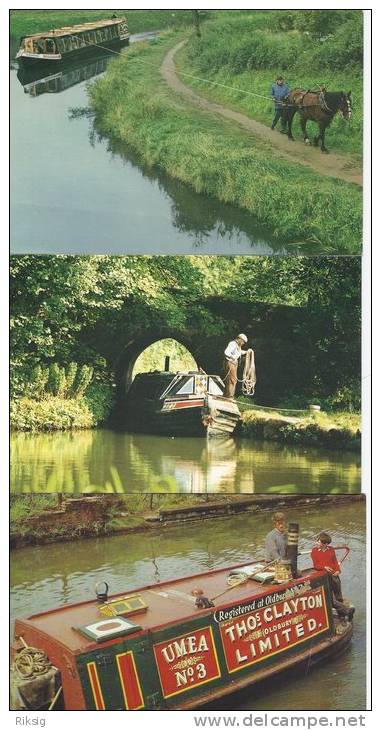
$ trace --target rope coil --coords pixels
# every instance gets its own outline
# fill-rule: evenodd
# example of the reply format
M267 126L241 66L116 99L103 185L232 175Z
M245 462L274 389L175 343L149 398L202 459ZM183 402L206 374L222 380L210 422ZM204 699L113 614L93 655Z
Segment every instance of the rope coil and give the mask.
M21 649L17 654L14 660L13 667L20 678L24 679L28 679L35 676L40 676L48 671L52 666L45 652L34 647L28 646Z
M242 383L242 394L248 396L254 396L256 383L256 372L254 350L252 349L248 349L245 359L245 363L244 367Z

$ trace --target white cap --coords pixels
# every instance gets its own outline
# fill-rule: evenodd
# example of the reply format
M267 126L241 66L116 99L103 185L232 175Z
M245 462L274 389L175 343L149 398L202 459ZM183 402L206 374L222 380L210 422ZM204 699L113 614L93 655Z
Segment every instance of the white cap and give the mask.
M242 339L245 344L248 342L248 339L246 335L242 333L238 335L238 338Z

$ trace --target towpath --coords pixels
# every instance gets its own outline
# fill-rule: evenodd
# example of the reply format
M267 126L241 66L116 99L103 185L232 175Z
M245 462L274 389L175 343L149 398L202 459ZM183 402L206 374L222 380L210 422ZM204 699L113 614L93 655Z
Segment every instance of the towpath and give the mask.
M286 135L282 135L263 124L243 114L218 103L212 102L196 93L180 80L175 64L176 53L184 46L187 41L183 40L171 49L164 58L160 71L162 76L170 88L179 93L190 103L206 111L217 114L237 123L243 128L266 141L285 158L292 162L302 164L311 168L322 175L341 179L362 186L362 169L352 164L350 159L335 153L324 155L315 147L306 145L300 141L291 142Z

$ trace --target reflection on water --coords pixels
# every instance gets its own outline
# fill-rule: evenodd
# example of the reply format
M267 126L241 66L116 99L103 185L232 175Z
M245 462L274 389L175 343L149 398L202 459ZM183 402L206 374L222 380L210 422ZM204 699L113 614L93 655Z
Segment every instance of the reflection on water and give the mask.
M89 79L103 73L112 55L103 55L50 70L17 70L14 61L11 71L11 188L11 244L13 253L103 253L106 241L108 253L141 254L165 253L192 254L197 247L202 247L202 252L219 254L244 253L278 254L298 252L298 246L284 246L259 227L249 213L204 195L200 195L157 170L149 169L126 147L98 136L89 115L73 115L71 110L88 107L87 84ZM131 38L132 42L148 35L142 34ZM303 244L302 253L312 252ZM314 242L314 252L319 253Z
M77 64L64 65L57 70L57 67L48 72L45 67L38 66L20 66L17 72L17 77L25 92L31 96L36 97L42 94L49 93L59 93L77 84L90 79L105 72L108 62L110 59L110 55L103 55L90 62Z
M238 493L270 492L297 493L336 492L355 493L360 491L360 456L355 453L281 445L269 442L256 442L249 440L226 440L198 438L178 438L122 433L104 429L85 431L29 434L16 432L11 438L11 489L15 492L86 492L97 491L211 493L215 492Z
M92 598L94 584L102 578L108 581L112 593L130 591L140 586L240 562L250 561L263 555L264 538L270 523L270 514L246 514L227 519L207 520L201 524L169 528L146 535L141 534L77 541L73 551L65 543L16 550L12 553L11 566L11 619L72 602ZM365 514L363 503L357 502L353 505L289 508L288 519L301 522L301 550L310 549L312 538L322 529L330 530L335 545L346 544L352 549L349 557L343 564L342 580L345 594L353 600L356 606L354 639L350 650L333 662L297 679L277 678L275 687L270 685L259 697L251 687L249 698L235 700L229 696L225 709L285 710L362 710L365 704ZM299 567L307 566L309 557L303 556Z

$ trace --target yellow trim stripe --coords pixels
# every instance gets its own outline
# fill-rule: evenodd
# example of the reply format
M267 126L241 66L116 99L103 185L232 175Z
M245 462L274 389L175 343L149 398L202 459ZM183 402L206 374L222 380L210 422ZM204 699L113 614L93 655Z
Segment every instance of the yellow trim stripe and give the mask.
M105 705L100 683L99 680L96 664L95 662L89 662L87 665L87 669L89 677L93 695L96 710L106 710Z

